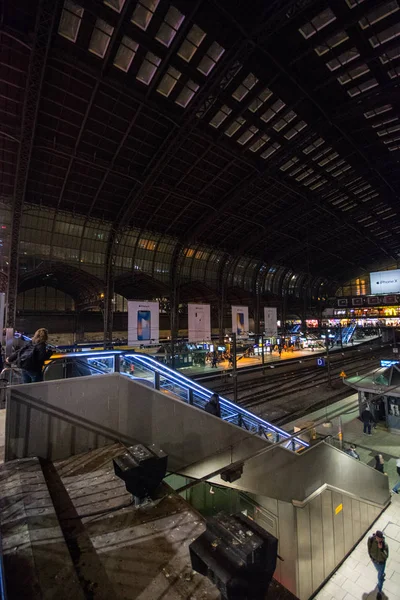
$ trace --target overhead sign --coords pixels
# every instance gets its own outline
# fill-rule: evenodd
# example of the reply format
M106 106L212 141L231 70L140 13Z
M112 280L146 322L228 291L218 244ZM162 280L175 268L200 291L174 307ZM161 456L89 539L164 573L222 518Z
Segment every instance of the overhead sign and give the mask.
M244 306L232 306L232 332L240 336L249 331L249 322L248 307Z
M323 358L318 358L316 359L317 365L318 366L324 367L326 363L325 364L325 359Z
M387 294L400 292L400 272L399 268L394 270L383 271L377 272L371 272L370 274L371 294Z
M399 364L399 360L381 360L380 363L381 367L388 367L392 366L397 365Z
M159 341L159 302L134 301L128 301L128 345L144 345L157 344Z

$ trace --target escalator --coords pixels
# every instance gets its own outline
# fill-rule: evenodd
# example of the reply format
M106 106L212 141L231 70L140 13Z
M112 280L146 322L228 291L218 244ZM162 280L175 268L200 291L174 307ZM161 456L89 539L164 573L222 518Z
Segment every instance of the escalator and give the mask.
M98 352L75 353L59 355L52 358L44 371L44 380L67 379L84 376L112 374L117 372L137 382L160 391L203 410L210 397L210 390L146 354L115 351ZM221 415L222 419L246 430L250 433L258 435L272 443L281 443L288 440L284 446L296 452L309 448L309 443L298 438L291 439L290 434L238 405L228 399L220 397Z

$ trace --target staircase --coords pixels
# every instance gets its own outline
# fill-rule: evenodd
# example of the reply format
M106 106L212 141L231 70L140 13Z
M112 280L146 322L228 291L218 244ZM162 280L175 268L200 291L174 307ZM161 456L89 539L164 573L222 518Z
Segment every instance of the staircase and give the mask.
M188 545L206 529L198 514L180 497L170 493L170 488L163 486L163 499L155 508L136 510L130 506L117 511L112 509L131 503L131 497L126 491L123 482L114 475L112 458L121 453L124 446L114 445L53 463L33 458L12 461L0 466L0 530L2 539L5 580L8 600L88 600L152 600L166 596L171 600L206 597L211 600L219 599L219 592L209 581L191 571ZM93 516L88 516L100 511L109 511Z

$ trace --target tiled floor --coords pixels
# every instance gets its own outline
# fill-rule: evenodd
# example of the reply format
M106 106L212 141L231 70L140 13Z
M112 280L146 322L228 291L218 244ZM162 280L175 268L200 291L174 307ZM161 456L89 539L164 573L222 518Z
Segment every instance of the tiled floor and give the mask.
M364 537L354 550L328 582L316 596L316 600L372 600L376 598L377 592L377 573L369 558L367 550L367 540L370 534L378 529L384 532L389 548L389 556L386 568L386 576L382 596L383 600L400 600L400 495L393 495L392 503L380 517L373 527Z
M376 598L377 592L377 574L375 568L369 558L367 550L367 540L371 533L377 530L383 530L390 550L386 568L386 576L382 596L383 600L400 600L400 495L392 495L392 502L378 520L328 582L316 596L316 600L371 600ZM361 460L370 466L374 466L374 456L378 453L382 453L385 459L385 469L389 478L390 488L398 481L395 462L400 455L400 435L387 433L383 426L378 426L371 436L363 435L361 423L357 418L343 424L343 436L346 442L356 444Z

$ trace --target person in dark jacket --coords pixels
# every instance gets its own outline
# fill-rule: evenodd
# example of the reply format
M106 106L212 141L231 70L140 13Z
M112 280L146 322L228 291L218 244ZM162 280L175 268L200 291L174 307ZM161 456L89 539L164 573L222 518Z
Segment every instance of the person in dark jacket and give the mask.
M373 415L372 414L368 407L367 407L362 411L361 416L361 418L363 422L363 433L366 434L371 435L371 425L374 421Z
M385 577L385 567L389 552L387 543L382 532L378 530L373 535L368 538L368 553L378 573L378 589L377 600L382 600L382 590Z
M382 473L384 473L384 459L382 455L383 454L379 454L375 456L375 469L378 471Z
M204 410L209 413L215 416L220 417L221 417L221 410L219 401L219 397L217 393L214 393L211 397L210 399L205 406Z
M16 363L16 366L22 369L22 374L24 383L30 383L44 380L42 371L45 361L50 357L52 352L47 348L48 334L47 330L43 328L39 328L35 333L31 341L9 356L6 362L9 364Z
M348 455L356 459L356 460L360 460L360 456L359 455L356 451L356 449L355 445L350 445L350 447L346 450L345 451Z

